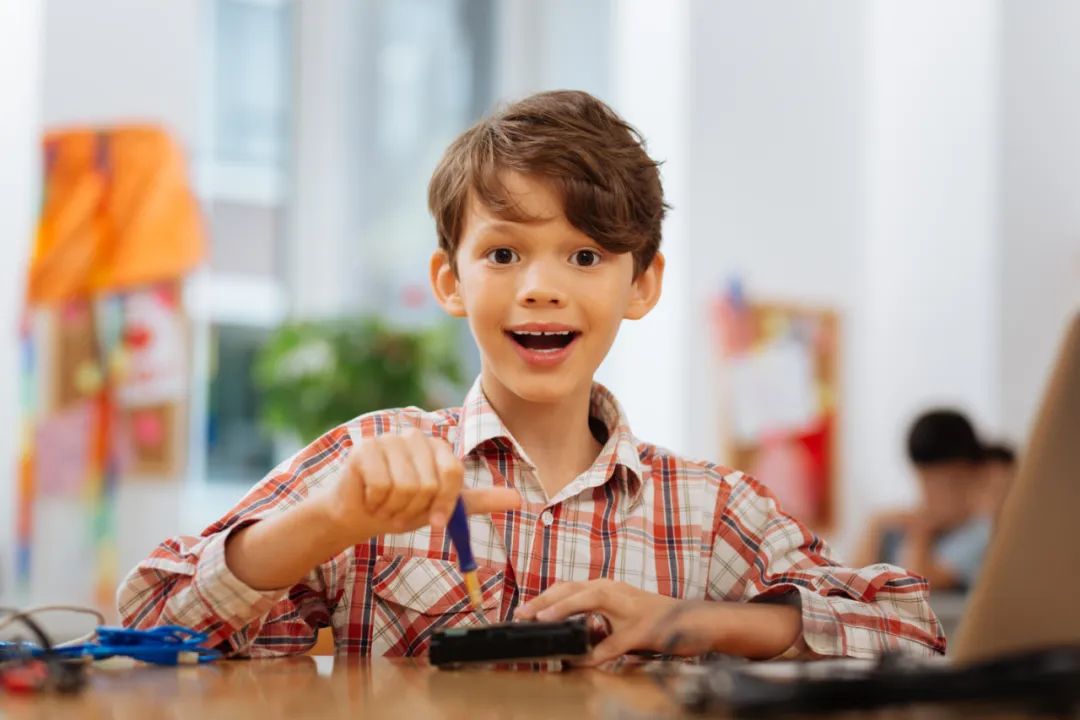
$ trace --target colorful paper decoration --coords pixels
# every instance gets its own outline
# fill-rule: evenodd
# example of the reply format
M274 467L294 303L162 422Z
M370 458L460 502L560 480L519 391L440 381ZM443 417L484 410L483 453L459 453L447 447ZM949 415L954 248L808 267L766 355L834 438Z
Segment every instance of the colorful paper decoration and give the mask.
M117 400L122 387L131 404L169 403L168 428L179 427L176 407L185 391L187 345L179 299L179 280L204 260L206 241L197 202L186 179L182 152L164 130L146 125L97 130L87 129L50 133L44 140L45 171L42 210L28 272L26 320L21 337L23 398L18 491L17 578L21 586L28 584L31 562L33 505L40 489L66 490L75 470L65 465L42 464L58 424L76 424L73 408L85 408L87 436L82 490L92 521L92 541L96 557L97 599L100 606L110 608L117 578L115 538L115 494L122 457L117 428L122 410ZM30 322L38 312L51 317L56 331L42 336ZM158 439L157 455L169 452L170 434L152 437L143 428L142 441ZM36 477L42 471L58 474L38 488ZM129 370L136 373L134 383L124 384ZM38 384L47 387L45 399L37 395ZM135 321L127 326L128 302ZM79 454L81 447L64 449Z
M165 131L153 126L133 126L99 130L70 130L48 134L45 139L45 188L42 211L28 277L28 301L32 305L61 302L76 298L87 298L176 279L192 271L204 258L206 241L197 202L187 181L182 152Z

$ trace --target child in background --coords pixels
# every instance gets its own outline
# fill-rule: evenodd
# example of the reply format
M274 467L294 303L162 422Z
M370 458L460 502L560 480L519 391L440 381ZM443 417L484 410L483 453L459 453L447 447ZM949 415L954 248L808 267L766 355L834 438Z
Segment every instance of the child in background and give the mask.
M886 513L878 516L870 523L858 561L902 564L924 576L935 590L965 590L975 582L990 535L990 518L983 509L987 502L987 476L983 448L968 418L956 410L940 409L927 412L917 418L910 429L907 446L908 456L916 471L921 493L920 504L914 510Z

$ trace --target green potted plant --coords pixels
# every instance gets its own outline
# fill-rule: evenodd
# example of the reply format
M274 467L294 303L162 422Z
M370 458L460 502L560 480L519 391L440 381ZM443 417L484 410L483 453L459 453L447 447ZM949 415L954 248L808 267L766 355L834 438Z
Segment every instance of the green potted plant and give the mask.
M333 427L367 411L415 405L429 409L446 405L451 395L460 393L465 377L456 343L456 327L448 322L415 329L397 328L373 314L343 319L288 322L276 330L259 352L253 369L255 383L260 391L260 419L268 429L308 442Z

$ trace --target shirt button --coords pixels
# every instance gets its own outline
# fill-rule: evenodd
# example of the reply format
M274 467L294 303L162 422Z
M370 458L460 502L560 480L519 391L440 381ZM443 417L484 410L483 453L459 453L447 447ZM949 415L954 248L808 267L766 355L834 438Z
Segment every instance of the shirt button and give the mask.
M552 512L549 510L545 510L540 517L542 523L545 527L549 527L553 523L554 519Z

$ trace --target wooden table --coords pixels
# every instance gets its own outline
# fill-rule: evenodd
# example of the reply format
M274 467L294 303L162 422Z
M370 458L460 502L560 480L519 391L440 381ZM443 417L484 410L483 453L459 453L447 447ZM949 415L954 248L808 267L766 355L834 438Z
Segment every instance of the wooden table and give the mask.
M91 720L269 720L301 718L388 718L410 720L523 720L532 718L630 720L681 717L663 691L643 671L631 669L617 672L578 669L565 672L539 672L479 670L437 671L421 661L369 660L301 656L283 659L230 661L196 667L164 668L150 667L94 668L89 686L77 697L0 695L0 720L63 720L70 717ZM931 720L984 717L986 708L923 706L872 713L846 713L837 717L882 720ZM1026 712L992 716L997 720L1030 717Z
M663 692L642 672L613 673L595 670L574 670L560 673L468 670L440 672L419 661L361 660L301 656L283 659L230 661L195 667L165 668L148 667L94 668L89 686L76 696L0 696L0 720L84 718L88 720L182 720L320 718L400 718L404 720L503 720L537 718L596 718L637 720L645 717L676 717Z

